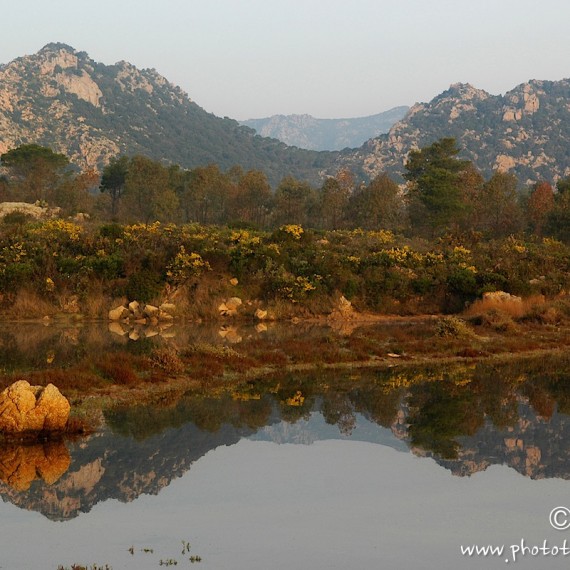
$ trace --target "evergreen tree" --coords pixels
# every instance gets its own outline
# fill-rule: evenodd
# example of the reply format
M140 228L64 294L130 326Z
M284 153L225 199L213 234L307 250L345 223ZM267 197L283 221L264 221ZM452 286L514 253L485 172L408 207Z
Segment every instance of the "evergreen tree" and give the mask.
M57 188L67 176L71 176L68 157L62 154L56 153L49 148L33 144L27 144L8 151L0 156L1 165L6 167L9 173L9 179L14 189L15 196L24 201L47 201L53 203Z
M411 151L405 166L406 171L403 177L409 182L410 214L413 225L419 228L426 227L433 233L439 233L448 229L457 223L466 206L461 192L461 173L467 169L470 164L468 160L461 160L456 157L460 151L454 138L443 138L422 149Z

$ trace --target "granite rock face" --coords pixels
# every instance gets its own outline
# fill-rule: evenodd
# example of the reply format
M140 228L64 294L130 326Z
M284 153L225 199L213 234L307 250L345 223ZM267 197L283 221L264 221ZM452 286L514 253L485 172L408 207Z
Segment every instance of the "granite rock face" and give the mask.
M39 386L31 386L26 380L21 380L14 383L3 391L0 395L0 432L7 434L15 434L24 432L43 431L59 431L64 429L68 420L70 409L70 405L68 401L53 384L49 384L45 387Z
M362 147L339 155L337 161L340 168L349 168L357 172L361 169L370 179L384 172L399 178L404 172L408 154L411 150L424 147L443 137L454 137L461 149L460 158L470 159L487 179L496 171L514 173L523 185L543 180L555 180L570 174L570 161L565 151L570 141L570 79L558 81L533 80L520 85L503 95L493 95L468 84L455 84L428 102L417 103L411 107L405 117L394 124L388 132L366 142Z

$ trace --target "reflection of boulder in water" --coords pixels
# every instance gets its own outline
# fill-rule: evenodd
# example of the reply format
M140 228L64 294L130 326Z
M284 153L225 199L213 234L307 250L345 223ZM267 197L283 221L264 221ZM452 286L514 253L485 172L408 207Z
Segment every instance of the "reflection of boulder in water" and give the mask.
M227 341L231 344L236 344L242 342L243 338L236 327L224 325L219 329L218 333L220 337Z
M170 327L174 326L169 322L155 325L142 323L135 323L111 321L108 325L108 331L113 334L124 337L128 336L129 339L135 341L144 338L148 338L161 335L160 336L164 338L174 338L176 335L176 331Z
M60 441L52 441L41 444L28 445L10 444L0 446L0 480L17 491L24 491L30 488L33 481L42 480L49 485L54 485L70 467L71 459L66 445Z
M89 512L96 503L112 499L130 503L142 494L156 495L173 480L180 477L189 470L192 464L216 447L236 444L243 436L252 433L251 429L224 425L215 433L204 431L191 424L186 424L176 429L166 429L161 433L138 442L130 437L116 436L108 432L98 434L70 443L72 461L67 463L69 469L52 484L38 478L18 488L5 478L0 477L0 498L21 508L39 512L51 520L63 521L73 519L82 513ZM0 456L0 470L4 461ZM29 473L35 472L31 467Z

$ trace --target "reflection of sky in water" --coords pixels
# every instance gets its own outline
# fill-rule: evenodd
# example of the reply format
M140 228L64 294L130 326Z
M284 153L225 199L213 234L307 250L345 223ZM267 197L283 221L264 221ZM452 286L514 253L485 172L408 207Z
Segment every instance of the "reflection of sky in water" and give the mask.
M570 478L570 419L567 411L540 417L511 381L496 383L493 370L466 389L438 382L411 390L415 407L425 406L426 414L414 417L403 387L386 396L373 374L370 385L357 384L354 391L315 393L308 409L288 408L282 403L298 390L297 379L284 392L249 402L232 401L229 395L204 408L200 425L192 401L183 401L168 409L116 417L113 425L123 436L104 434L70 445L71 465L52 486L34 480L28 493L9 490L0 505L0 570L55 570L59 564L109 564L113 569L142 570L160 567L160 560L177 559L177 568L188 567L190 554L203 557L198 568L250 570L263 569L399 568L408 569L505 568L505 558L462 559L459 545L516 544L524 538L529 545L562 544L567 533L553 531L547 522L550 510L559 505L570 506L569 483L559 477ZM11 369L45 366L47 357L57 363L79 361L88 350L104 351L125 348L144 351L148 346L108 333L105 322L94 326L60 330L52 327L0 331L0 365ZM442 426L444 440L456 437L462 443L457 461L416 457L430 450L410 450L409 420L417 423L426 442ZM185 347L192 342L226 343L217 329L185 328L177 331L176 342ZM516 419L498 432L493 426L487 403L502 402L506 396ZM542 388L549 402L566 401L565 381L551 385L539 378L531 386ZM516 568L561 568L564 558L528 557L517 562ZM473 409L477 430L469 436L460 420ZM355 422L331 424L326 422L325 408L330 422L348 413ZM196 427L217 419L222 425L209 431ZM191 551L182 557L182 540L192 543ZM277 328L267 335L300 333ZM32 465L43 465L39 451ZM142 548L154 548L152 555L141 552ZM479 393L480 400L463 397Z
M311 444L318 440L337 439L350 439L354 441L360 441L381 444L402 451L408 451L409 449L405 442L395 438L391 430L380 426L367 420L361 414L356 414L356 424L350 435L343 435L339 433L339 427L326 422L322 414L313 412L308 419L299 419L295 423L281 422L264 427L247 439L258 441L270 441L278 443Z
M504 560L481 559L468 561L459 555L459 544L512 544L524 537L532 545L547 539L553 544L561 543L566 533L554 532L548 524L548 511L559 504L568 504L568 482L559 480L532 481L505 467L492 467L469 478L455 477L432 461L397 451L385 445L335 439L299 445L243 440L235 445L218 447L199 459L183 477L174 480L156 496L143 495L129 504L111 500L95 505L90 512L63 523L50 521L38 513L22 510L6 502L0 505L0 568L14 570L43 570L75 562L109 564L116 570L158 568L160 559L177 559L179 568L191 563L181 555L183 539L192 544L190 553L202 556L201 568L222 569L305 568L415 568L440 569L504 567ZM562 559L528 559L516 564L518 568L561 568ZM142 554L141 548L154 548L154 554ZM131 544L135 549L134 557L127 552ZM276 424L274 431L289 428Z

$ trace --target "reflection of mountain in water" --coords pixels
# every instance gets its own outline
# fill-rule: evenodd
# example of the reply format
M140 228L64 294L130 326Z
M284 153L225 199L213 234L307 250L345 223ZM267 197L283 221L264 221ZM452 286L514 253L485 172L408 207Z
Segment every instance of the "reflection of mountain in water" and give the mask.
M216 447L235 444L251 430L241 430L225 425L215 433L202 431L192 424L187 424L178 429L169 429L158 435L139 441L129 437L117 436L107 432L70 445L72 461L67 473L51 486L36 479L27 492L18 491L7 484L0 484L0 493L3 499L30 510L37 510L52 520L63 520L76 517L82 512L88 512L96 503L110 499L117 499L123 502L130 502L142 494L156 494L174 479L180 477L190 469L192 463Z
M519 409L519 419L513 427L499 430L489 421L473 436L460 438L460 446L457 459L447 460L435 457L436 461L457 476L469 476L485 469L491 465L507 465L523 475L532 479L555 478L570 479L570 416L556 413L548 420L536 414L528 404L521 403ZM414 449L420 456L425 454Z
M392 430L373 423L360 414L356 414L356 424L350 435L339 433L338 426L327 423L321 413L310 413L309 419L301 419L294 423L282 421L262 428L248 439L260 441L270 441L280 444L299 444L308 445L320 440L345 439L374 443L394 448L399 451L408 451L405 443L395 438Z
M266 394L246 401L229 397L214 399L187 398L167 409L143 408L121 412L108 418L111 430L68 444L71 460L62 446L30 448L6 447L0 455L0 492L3 499L23 508L37 511L54 520L66 520L88 511L99 502L111 499L129 503L142 494L157 494L174 479L183 476L197 460L216 447L233 445L243 438L284 443L308 444L323 439L348 439L369 442L432 458L459 477L486 469L491 464L506 465L533 479L552 477L570 480L570 416L554 411L548 419L537 414L525 398L514 394L514 419L498 430L487 417L469 436L465 432L450 436L449 401L444 408L443 415L432 416L429 407L422 410L409 404L414 401L414 388L398 390L388 398L380 383L369 389L361 387L344 393L329 393L307 399L305 408L285 405L282 396ZM422 386L420 390L425 402L440 402L444 388L441 383L433 383L434 388ZM434 451L442 441L454 443L456 452L453 457ZM436 444L419 446L417 426L421 424L424 443L428 434ZM453 398L466 394L449 385Z
M337 439L342 437L337 426L327 424L320 413L312 413L307 420L302 419L294 424L281 422L275 409L268 420L269 424L256 433L254 429L224 424L215 432L200 429L190 422L176 429L166 429L162 433L141 440L128 436L120 436L107 432L95 435L70 445L72 460L67 473L54 482L48 482L37 479L30 484L28 490L12 485L5 479L0 485L0 493L3 499L30 510L37 510L52 520L62 520L74 518L82 512L87 512L98 502L114 498L128 503L142 494L157 494L173 480L184 475L194 463L209 451L221 446L234 444L244 437L259 440L298 443L309 443L323 439ZM405 451L405 445L392 437L390 431L360 417L351 439L373 442L390 446Z

